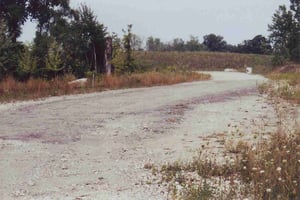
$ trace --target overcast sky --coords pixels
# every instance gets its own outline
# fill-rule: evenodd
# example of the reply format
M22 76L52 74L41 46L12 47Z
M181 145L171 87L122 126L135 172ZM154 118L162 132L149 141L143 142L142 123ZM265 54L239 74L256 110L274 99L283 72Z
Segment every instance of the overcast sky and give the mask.
M170 41L175 38L182 38L186 41L191 35L199 37L201 42L204 35L211 33L222 35L227 42L233 44L237 44L246 39L252 39L256 34L268 35L267 26L271 21L273 15L278 6L284 4L289 6L289 0L69 0L73 8L78 7L81 3L85 3L92 8L99 22L103 23L107 27L109 32L115 32L121 35L123 29L127 27L127 24L133 24L133 32L139 35L144 39L150 36L159 37L165 42ZM21 38L22 41L31 41L34 35L34 29L35 25L27 23L23 28L24 33Z

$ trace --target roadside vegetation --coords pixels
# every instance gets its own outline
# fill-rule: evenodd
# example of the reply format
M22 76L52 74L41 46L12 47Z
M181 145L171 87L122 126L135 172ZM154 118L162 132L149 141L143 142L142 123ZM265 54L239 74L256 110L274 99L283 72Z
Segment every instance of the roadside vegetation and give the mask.
M230 156L224 161L217 155L205 150L205 145L200 149L200 153L191 162L180 162L170 163L160 166L156 166L148 163L144 167L152 172L155 177L153 180L155 184L167 186L169 199L198 200L208 200L212 199L221 200L243 199L246 200L296 200L300 199L300 128L298 122L299 115L298 111L300 102L300 78L299 65L295 65L293 70L285 70L291 67L276 68L290 62L299 63L300 37L300 2L295 0L290 0L290 4L289 8L284 5L280 6L272 18L272 22L269 26L270 35L269 38L272 42L274 56L271 60L267 61L272 63L270 68L266 72L274 71L267 76L272 80L259 86L260 92L269 95L275 110L278 118L277 127L277 131L270 133L265 133L269 138L257 142L251 141L240 141L236 145L224 146L225 153ZM166 56L162 60L169 60L175 55L167 54L163 55L143 54L143 56L153 57L156 56L158 61L160 57ZM286 105L290 106L294 104L296 114L288 113ZM245 65L251 65L255 67L255 64L241 63L238 61L238 69ZM224 66L225 60L221 64L217 61L215 66ZM195 61L190 56L189 60ZM151 179L148 184L153 184ZM185 59L182 57L178 62ZM265 61L261 60L257 62Z
M272 21L268 28L270 32L269 38L258 34L253 39L247 39L236 45L228 44L223 36L212 33L203 36L203 41L199 41L198 36L192 36L186 41L180 38L176 38L170 42L165 42L151 36L147 38L146 47L142 46L143 42L140 37L132 32L133 25L129 24L121 36L108 32L106 27L97 17L91 8L82 3L78 8L70 8L70 1L60 0L36 1L24 0L20 1L2 0L0 4L0 78L1 86L0 91L1 99L7 101L19 99L30 99L29 90L34 98L48 96L101 90L105 88L122 88L134 86L144 86L169 84L199 79L192 73L185 73L190 70L222 70L226 68L235 68L240 71L244 71L246 67L254 67L254 73L267 73L276 65L282 65L289 61L300 62L300 36L300 9L299 1L290 0L290 6L280 6L273 16ZM22 33L22 25L29 21L36 21L36 29L35 36L31 44L18 41ZM78 87L71 86L65 81L71 78L89 78L88 84ZM142 80L138 81L135 79L144 75L147 83ZM111 86L106 86L105 82L112 82ZM115 74L110 77L104 77L104 74L110 75ZM96 80L91 81L91 77L97 77ZM294 98L298 98L297 92ZM88 86L92 82L92 87Z
M12 77L8 77L0 82L0 102L9 102L19 100L27 100L53 96L58 96L62 95L95 92L111 89L115 89L137 87L147 87L152 86L167 85L185 82L208 80L210 79L210 75L200 73L176 71L178 72L149 72L109 76L103 75L99 75L94 78L90 77L85 83L69 83L76 78L71 74L49 80L32 78L24 82L18 81Z
M220 155L211 153L207 150L205 145L201 147L198 154L189 162L183 162L179 161L158 166L147 164L144 167L152 172L156 178L154 184L166 185L170 199L194 200L230 200L235 199L254 200L296 200L300 199L300 127L297 122L298 114L288 113L286 106L290 104L294 104L295 108L299 108L300 103L299 94L300 74L298 65L290 65L276 70L272 73L268 75L270 81L264 84L258 86L260 91L268 95L276 112L278 119L276 132L264 134L269 136L263 139L248 141L241 140L227 146L224 141L223 151L227 158L225 159L220 159Z
M190 162L186 163L182 162L177 162L157 167L153 166L149 167L154 175L159 177L159 184L167 184L170 199L198 200L202 199L207 200L214 199L221 200L244 199L269 200L296 200L300 198L300 189L299 185L300 173L300 130L298 129L291 133L287 133L283 129L271 135L268 141L264 141L254 144L243 143L243 145L237 145L235 154L228 149L224 149L232 157L223 163L218 162L217 158L203 152L204 150Z
M267 76L272 80L259 86L259 88L262 92L267 93L272 97L279 97L283 99L287 100L292 103L296 103L300 104L300 65L294 65L290 66L287 66L282 68L283 72L281 71L276 71L272 73L271 73Z

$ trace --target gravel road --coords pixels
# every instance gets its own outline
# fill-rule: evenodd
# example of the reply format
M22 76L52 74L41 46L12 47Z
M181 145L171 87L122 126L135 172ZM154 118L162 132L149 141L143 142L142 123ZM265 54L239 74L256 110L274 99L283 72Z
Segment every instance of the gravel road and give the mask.
M275 122L273 108L258 92L256 87L259 82L266 81L262 76L233 72L210 72L213 78L209 81L187 83L168 86L110 91L91 94L48 98L40 101L22 102L0 105L0 199L142 199L167 199L168 195L163 186L147 184L151 175L143 166L149 163L159 164L180 160L190 160L201 145L206 144L210 141L210 148L217 154L222 147L217 141L221 135L231 137L237 126L245 134L239 137L246 139L253 139L253 132L265 131L268 124L270 129Z

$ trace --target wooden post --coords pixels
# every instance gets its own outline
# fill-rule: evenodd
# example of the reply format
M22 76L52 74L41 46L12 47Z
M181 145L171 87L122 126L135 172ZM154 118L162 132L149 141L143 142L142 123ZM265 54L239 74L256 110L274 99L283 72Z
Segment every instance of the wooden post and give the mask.
M105 63L106 73L107 75L111 75L112 73L112 63L111 65L112 57L112 50L113 52L112 45L112 37L107 37L105 41L106 42L105 55Z

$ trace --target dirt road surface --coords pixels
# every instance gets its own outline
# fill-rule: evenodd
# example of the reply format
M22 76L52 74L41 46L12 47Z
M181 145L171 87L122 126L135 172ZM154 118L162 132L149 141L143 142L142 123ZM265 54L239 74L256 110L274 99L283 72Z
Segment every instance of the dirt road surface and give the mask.
M144 169L144 165L149 163L158 164L180 160L190 160L200 146L206 144L210 141L212 150L217 152L220 145L217 141L220 136L232 136L235 128L242 130L244 139L253 139L253 132L265 131L267 125L272 127L274 120L274 113L273 108L257 91L257 84L265 80L262 76L239 73L211 72L213 78L209 81L187 83L168 86L110 91L91 94L48 98L40 101L23 102L0 105L0 199L108 199L141 199L168 199L167 190L162 185L149 184L150 171Z

